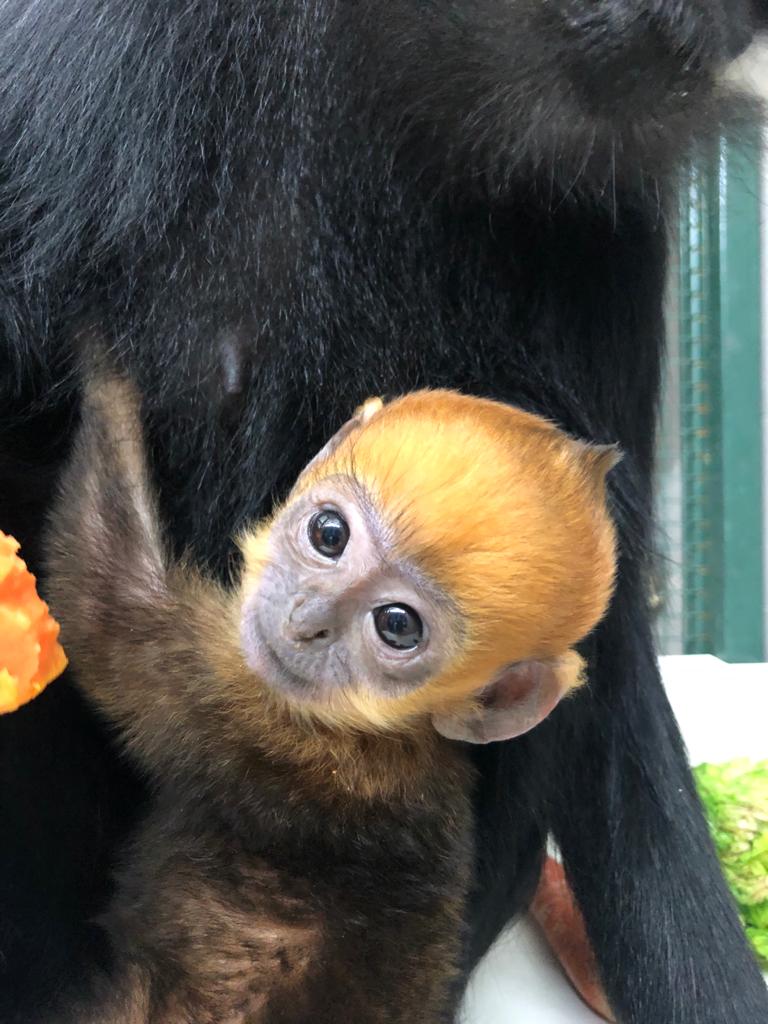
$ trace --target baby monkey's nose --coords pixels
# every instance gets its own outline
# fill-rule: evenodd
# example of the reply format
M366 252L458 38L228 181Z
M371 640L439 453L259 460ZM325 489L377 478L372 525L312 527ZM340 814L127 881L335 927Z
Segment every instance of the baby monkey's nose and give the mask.
M286 636L292 641L301 643L320 642L330 643L333 639L334 625L334 607L332 602L318 595L301 595L296 596L290 608L284 628Z

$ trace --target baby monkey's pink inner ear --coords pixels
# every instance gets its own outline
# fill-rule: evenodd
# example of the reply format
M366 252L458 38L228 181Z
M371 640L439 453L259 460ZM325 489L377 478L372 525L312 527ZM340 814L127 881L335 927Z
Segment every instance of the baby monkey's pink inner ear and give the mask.
M528 732L545 719L564 696L581 682L583 671L583 661L575 652L570 651L559 659L525 661L510 665L482 690L473 704L452 713L434 715L432 719L435 729L446 738L477 744L482 744L510 739Z

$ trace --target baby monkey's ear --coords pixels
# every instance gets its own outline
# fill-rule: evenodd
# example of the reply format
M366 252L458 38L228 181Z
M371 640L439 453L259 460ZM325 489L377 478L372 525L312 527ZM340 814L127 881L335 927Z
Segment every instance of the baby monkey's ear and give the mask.
M437 732L449 739L476 744L482 744L511 739L528 732L545 719L564 696L582 682L584 673L584 662L576 652L570 651L556 659L518 662L507 667L479 694L476 702L457 712L433 716L433 724Z
M598 493L603 494L607 475L622 459L622 452L619 446L615 444L605 445L591 444L576 440L572 442L577 457L585 467Z
M307 465L303 471L302 476L325 461L334 453L341 443L357 430L363 426L378 412L383 408L384 402L380 397L373 397L368 399L356 409L353 415L331 438L317 454Z

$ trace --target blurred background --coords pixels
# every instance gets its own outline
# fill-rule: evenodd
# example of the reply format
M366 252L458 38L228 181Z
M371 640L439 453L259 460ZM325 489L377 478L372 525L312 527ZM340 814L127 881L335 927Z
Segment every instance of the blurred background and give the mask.
M679 232L671 270L667 308L668 349L657 487L660 556L651 589L661 654L712 654L731 662L768 661L768 339L768 150L758 131L754 136L722 141L712 154L688 169L681 198ZM733 72L768 101L768 48L754 48Z

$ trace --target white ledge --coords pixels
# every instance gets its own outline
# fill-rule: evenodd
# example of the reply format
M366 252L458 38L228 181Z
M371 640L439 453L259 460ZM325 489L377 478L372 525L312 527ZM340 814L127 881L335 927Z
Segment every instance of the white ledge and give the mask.
M679 723L693 764L743 757L768 759L768 665L730 665L708 655L666 657L659 660L669 699ZM527 1024L599 1024L600 1019L582 1004L571 988L534 926L524 919L502 936L478 968L466 998L462 1024L510 1024L517 1021Z

